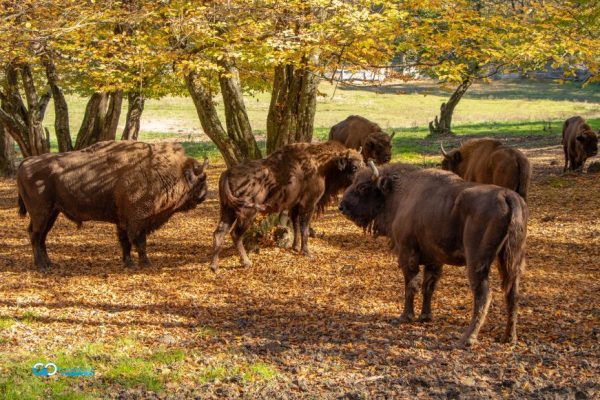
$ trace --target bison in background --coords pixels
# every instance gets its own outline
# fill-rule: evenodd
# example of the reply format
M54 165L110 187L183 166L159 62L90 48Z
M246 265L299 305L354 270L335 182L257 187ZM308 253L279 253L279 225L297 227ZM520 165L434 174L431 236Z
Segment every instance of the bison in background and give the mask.
M404 310L400 321L411 321L414 317L414 299L419 283L417 278L420 265L424 265L424 278L422 283L423 303L420 320L431 321L431 300L438 281L441 277L443 264L466 265L471 289L474 297L471 323L461 339L461 345L469 345L475 342L479 331L485 319L491 299L489 291L489 274L492 263L497 259L508 312L508 321L502 341L515 343L518 306L518 290L524 256L528 211L525 201L513 191L493 185L484 185L467 182L451 172L429 169L421 170L411 166L398 163L384 166L381 172L370 162L372 170L366 169L359 171L352 184L346 191L340 206L341 212L361 227L368 228L375 234L389 237L391 248L398 256L399 265L404 274L405 290Z
M252 264L246 253L243 242L243 235L253 222L258 212L273 213L288 210L294 232L293 249L309 256L308 241L309 225L314 212L320 208L324 207L342 186L350 184L356 171L363 166L362 157L357 151L348 149L338 142L329 141L317 144L299 143L285 146L261 160L248 161L231 167L221 175L219 183L220 211L220 220L214 234L214 250L211 268L216 273L225 234L229 231L240 256L242 265L251 266Z
M480 183L498 185L516 191L526 200L532 172L530 163L525 155L520 151L505 145L498 140L487 138L467 140L460 148L446 152L441 144L440 145L443 156L442 169L454 172L465 180Z
M585 121L582 117L576 116L568 119L564 122L562 134L562 143L564 152L565 162L563 172L566 172L568 169L574 171L582 171L587 158L597 155L598 151L598 136L600 132L596 133L592 129Z
M207 165L207 159L202 166L192 158L186 157L183 147L178 144L150 144L134 141L104 141L79 151L28 157L19 166L17 176L20 214L24 216L29 213L31 221L28 229L33 249L34 264L40 268L46 268L51 264L46 249L45 240L60 212L80 226L82 221L102 221L116 224L118 237L122 250L122 259L126 266L132 265L130 252L132 244L136 246L140 266L149 264L146 252L146 235L162 226L175 212L192 209L205 199L207 192L206 175L204 171Z
M395 133L388 135L383 132L379 125L370 121L364 117L353 115L333 126L330 131L329 139L337 141L343 144L348 148L359 150L362 154L365 162L371 158L378 164L383 164L387 163L391 160L392 150L392 139Z

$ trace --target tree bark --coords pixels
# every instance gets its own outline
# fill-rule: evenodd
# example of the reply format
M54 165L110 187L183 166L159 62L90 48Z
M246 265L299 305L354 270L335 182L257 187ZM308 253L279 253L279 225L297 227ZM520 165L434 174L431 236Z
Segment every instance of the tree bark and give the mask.
M219 118L213 99L213 94L208 84L204 84L198 81L195 73L190 73L185 78L187 88L192 98L202 127L207 136L213 141L223 156L228 167L232 166L242 161L250 158L249 153L243 150L254 149L255 144L245 142L246 138L230 134L223 127ZM252 142L255 138L252 136Z
M43 154L49 152L49 144L42 123L46 109L51 97L49 92L39 96L35 87L32 71L28 64L21 64L17 66L8 63L5 67L4 89L0 96L1 101L0 108L0 119L6 132L11 135L18 145L24 157ZM27 106L23 101L19 84L19 75L22 83L22 92L26 95Z
M45 68L47 80L51 90L54 102L55 116L55 132L58 144L59 152L65 152L73 150L73 148L70 131L68 107L64 94L57 81L59 81L55 66L52 59L48 57L45 57L42 62Z
M7 177L13 176L16 171L15 165L16 157L14 146L14 142L10 135L6 133L4 128L0 122L0 176Z
M298 68L292 65L280 65L275 68L274 79L270 105L267 120L267 152L270 153L284 145L297 142L311 142L313 133L314 119L316 108L316 98L318 83L318 77L313 74L306 68Z
M436 116L434 121L429 122L430 135L452 135L451 125L453 114L455 108L472 83L471 78L466 78L457 88L451 96L447 103L442 103L440 110L440 117Z
M240 151L244 155L245 159L257 159L261 158L261 153L252 131L251 125L248 117L243 98L239 73L235 65L229 60L223 59L220 64L226 74L220 74L219 81L222 95L224 102L224 106L228 136L240 147Z
M82 149L100 141L107 140L115 140L117 127L120 115L122 102L122 91L106 93L97 92L93 94L88 102L83 120L77 136L75 147L77 149Z
M125 127L124 128L121 139L124 140L137 140L138 138L140 128L141 118L144 108L145 100L143 96L140 92L130 92L128 95L128 108Z

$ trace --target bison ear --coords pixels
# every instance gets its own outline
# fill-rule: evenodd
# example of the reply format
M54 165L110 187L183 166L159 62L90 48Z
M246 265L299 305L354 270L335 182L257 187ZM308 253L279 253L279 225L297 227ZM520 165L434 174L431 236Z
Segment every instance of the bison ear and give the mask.
M194 172L194 168L193 167L191 168L186 168L184 171L184 176L188 184L191 186L193 185L195 180L196 180L196 176Z
M393 189L393 178L392 178L388 176L383 176L378 179L377 185L380 190L385 194L386 194L390 193Z
M576 140L583 142L585 141L585 137L582 135L578 135L576 138Z

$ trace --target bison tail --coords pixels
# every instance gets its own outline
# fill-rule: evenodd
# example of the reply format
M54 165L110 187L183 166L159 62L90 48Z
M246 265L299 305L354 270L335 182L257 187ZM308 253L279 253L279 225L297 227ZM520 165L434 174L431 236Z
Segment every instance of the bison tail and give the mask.
M27 214L27 210L24 202L21 196L22 195L18 195L18 204L19 208L18 212L21 217L25 217Z
M510 209L511 217L508 229L506 239L499 255L500 263L500 270L502 281L502 287L505 292L512 291L521 274L525 259L525 246L527 223L527 207L524 201L516 195L506 195L506 201Z

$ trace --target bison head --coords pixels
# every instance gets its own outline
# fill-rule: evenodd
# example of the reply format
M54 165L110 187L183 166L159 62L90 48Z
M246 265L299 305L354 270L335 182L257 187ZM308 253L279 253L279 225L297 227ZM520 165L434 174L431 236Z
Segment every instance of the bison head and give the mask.
M378 164L383 164L387 163L391 160L392 152L392 140L394 133L388 136L388 135L382 132L374 132L368 136L363 145L362 153L365 160L372 159Z
M440 142L440 146L443 157L444 157L441 164L442 169L456 173L458 173L459 166L462 160L462 156L460 150L461 149L456 149L446 152L442 144Z
M598 154L598 135L594 132L590 130L585 131L580 133L576 138L578 144L582 150L582 153L587 157L592 157Z
M207 178L205 170L208 165L208 160L206 157L202 165L192 158L188 158L184 166L183 174L188 186L188 190L187 201L185 207L187 209L192 208L204 201L207 194L207 184L206 182Z
M385 202L386 195L392 190L392 182L390 177L380 177L379 173L372 160L368 162L370 169L364 169L358 172L351 186L345 192L339 207L341 213L362 228L368 228L382 212ZM380 230L376 225L373 230L377 234Z

